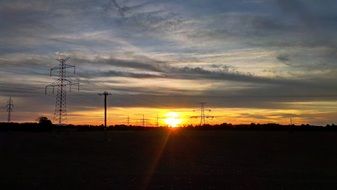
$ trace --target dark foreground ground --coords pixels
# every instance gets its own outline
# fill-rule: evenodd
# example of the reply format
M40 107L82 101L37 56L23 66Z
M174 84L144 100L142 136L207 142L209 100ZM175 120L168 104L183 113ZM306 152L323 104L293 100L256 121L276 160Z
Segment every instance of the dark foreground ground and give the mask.
M274 190L293 189L302 189L306 190L315 189L337 189L337 132L295 132L291 133L284 131L197 131L182 130L166 131L150 130L148 131L108 131L105 135L103 131L79 132L42 132L38 133L26 132L0 132L0 189L145 189L270 189Z

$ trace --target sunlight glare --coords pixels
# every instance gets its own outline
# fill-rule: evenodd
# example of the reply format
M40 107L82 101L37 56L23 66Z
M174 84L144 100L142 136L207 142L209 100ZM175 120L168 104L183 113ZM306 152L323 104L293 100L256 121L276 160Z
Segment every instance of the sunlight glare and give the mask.
M166 124L170 127L174 127L173 128L180 126L178 125L183 121L180 119L180 115L178 113L174 112L170 112L166 114L165 113L166 119L164 120Z

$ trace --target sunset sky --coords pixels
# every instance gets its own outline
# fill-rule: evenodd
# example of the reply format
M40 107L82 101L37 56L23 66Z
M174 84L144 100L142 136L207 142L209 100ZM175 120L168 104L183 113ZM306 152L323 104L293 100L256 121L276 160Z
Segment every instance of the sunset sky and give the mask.
M291 116L295 123L327 124L337 122L337 2L332 0L182 0L0 0L0 101L3 108L11 95L15 105L13 115L13 121L34 121L42 115L52 118L54 110L55 96L44 94L44 87L54 80L49 75L49 69L57 65L56 57L60 54L70 57L69 64L76 65L80 81L80 92L68 93L68 123L81 124L101 124L103 120L103 97L96 94L106 91L113 93L109 98L109 124L125 124L129 115L131 124L140 124L143 113L149 125L155 125L157 113L163 125L167 113L172 112L178 113L183 125L189 123L196 124L200 121L189 117L198 114L199 102L207 102L206 107L212 110L206 114L217 116L213 119L208 119L207 123L267 123L274 122L288 124ZM0 121L5 121L7 117L5 109L2 108Z

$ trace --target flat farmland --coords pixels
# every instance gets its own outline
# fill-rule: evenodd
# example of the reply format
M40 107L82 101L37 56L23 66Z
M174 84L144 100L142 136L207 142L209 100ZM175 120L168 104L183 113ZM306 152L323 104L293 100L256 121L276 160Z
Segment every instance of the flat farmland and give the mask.
M218 130L190 130L176 129L174 130L165 130L123 131L113 130L105 132L101 131L74 132L0 132L0 189L171 189L281 189L302 189L306 190L315 189L337 189L337 132L315 132L303 131L290 133L286 131L252 131Z

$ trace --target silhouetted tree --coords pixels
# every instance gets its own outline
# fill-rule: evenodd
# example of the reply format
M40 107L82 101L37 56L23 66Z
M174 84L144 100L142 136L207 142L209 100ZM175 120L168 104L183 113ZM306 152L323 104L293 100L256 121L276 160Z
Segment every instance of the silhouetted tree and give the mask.
M38 118L39 126L42 127L51 127L52 125L52 124L51 120L44 116L42 116Z

